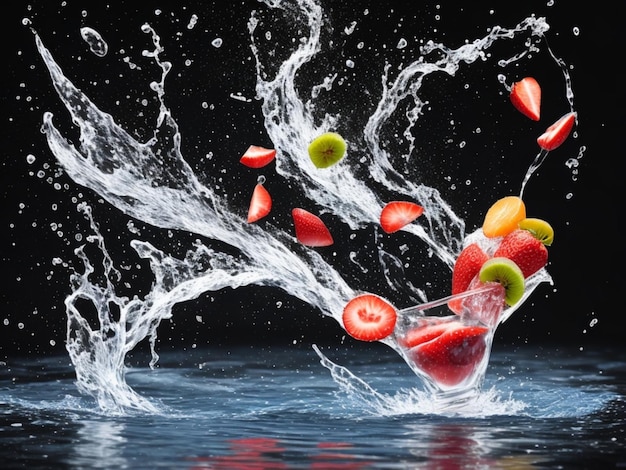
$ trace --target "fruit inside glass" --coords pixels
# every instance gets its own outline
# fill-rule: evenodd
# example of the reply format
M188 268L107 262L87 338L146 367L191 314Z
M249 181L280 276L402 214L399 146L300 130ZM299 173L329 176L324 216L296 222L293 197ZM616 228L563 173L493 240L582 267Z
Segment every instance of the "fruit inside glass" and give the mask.
M462 404L478 394L481 390L489 360L493 337L505 306L504 298L505 290L499 282L477 284L461 294L451 296L398 311L397 319L392 337L395 348L419 377L423 378L427 388L444 408Z

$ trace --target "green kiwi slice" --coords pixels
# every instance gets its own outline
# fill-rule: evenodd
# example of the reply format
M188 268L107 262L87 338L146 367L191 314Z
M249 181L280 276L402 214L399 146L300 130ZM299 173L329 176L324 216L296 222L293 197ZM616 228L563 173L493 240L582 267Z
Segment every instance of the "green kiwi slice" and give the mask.
M551 225L544 220L537 218L525 218L518 223L519 228L531 232L531 234L545 245L550 246L554 239L554 231Z
M481 282L498 282L505 288L505 303L510 306L514 305L522 298L525 288L525 282L523 273L516 263L509 259L504 257L494 257L485 262L482 266L479 272L479 278Z
M318 168L326 168L333 165L343 158L346 152L347 146L346 142L340 134L333 132L327 132L320 135L309 144L308 151L310 158L314 165Z

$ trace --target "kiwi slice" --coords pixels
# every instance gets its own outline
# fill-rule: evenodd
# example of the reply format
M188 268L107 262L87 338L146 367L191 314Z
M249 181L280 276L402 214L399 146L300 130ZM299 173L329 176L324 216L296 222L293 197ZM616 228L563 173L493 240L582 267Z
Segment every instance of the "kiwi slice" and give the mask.
M318 168L326 168L333 165L343 158L346 152L347 146L346 142L340 134L333 132L327 132L320 135L309 144L308 151L310 158L314 165Z
M554 237L554 231L551 225L544 220L537 218L525 218L518 223L519 228L531 232L531 234L545 245L549 246L553 243Z
M504 257L494 257L485 262L482 266L479 272L479 278L481 282L498 282L505 288L505 303L510 306L514 305L522 298L525 288L525 282L523 273L516 263L509 259Z

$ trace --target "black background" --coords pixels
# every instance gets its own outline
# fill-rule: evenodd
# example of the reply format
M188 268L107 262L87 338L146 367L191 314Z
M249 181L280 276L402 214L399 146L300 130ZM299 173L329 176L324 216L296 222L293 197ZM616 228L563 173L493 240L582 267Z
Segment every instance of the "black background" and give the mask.
M86 222L76 214L74 198L91 202L100 224L116 256L132 257L126 228L128 218L71 181L58 167L40 129L43 112L52 111L60 120L66 115L37 52L32 32L21 21L28 17L65 72L98 106L121 118L124 125L141 130L141 122L154 122L148 107L133 107L133 92L150 96L145 86L118 80L103 67L95 69L78 29L87 24L109 39L111 55L147 41L139 26L149 20L167 48L174 49L186 27L177 20L198 12L202 34L185 46L186 50L215 52L213 63L186 69L183 57L172 55L174 70L166 83L169 102L183 134L183 153L198 163L206 153L239 155L243 141L271 144L264 133L258 102L240 106L227 95L241 91L253 97L255 79L246 26L251 10L263 6L256 2L160 2L158 6L140 7L131 2L102 3L71 1L33 2L18 6L2 20L9 33L2 44L5 67L2 97L2 258L2 278L0 326L0 359L11 355L64 353L65 325L64 297L69 293L69 269L53 260L72 261L75 234L87 231ZM393 49L401 36L413 43L430 37L454 47L483 36L491 25L513 26L528 15L545 16L551 28L547 35L551 49L570 66L575 108L579 116L577 136L553 152L526 188L525 198L534 215L550 220L556 231L556 242L550 249L549 269L555 286L541 285L528 302L497 331L496 343L503 347L551 343L588 347L610 343L622 344L626 328L624 301L623 173L624 95L620 74L626 42L619 26L618 2L543 2L518 2L506 7L486 3L448 2L444 4L417 2L325 2L329 18L340 29L358 17L366 38ZM336 322L276 289L252 287L213 293L175 308L173 320L161 323L158 348L189 348L194 345L269 344L354 344ZM567 110L561 87L555 102L546 97L541 124L535 125L520 118L511 129L497 129L501 133L536 135ZM515 192L530 161L512 161L501 186ZM488 204L484 201L461 208L470 229L476 226ZM194 240L192 235L154 232L155 239L177 239L183 249ZM584 146L575 181L564 161L577 156L579 147ZM198 99L215 103L215 112L198 112ZM530 60L519 74L543 76ZM208 42L216 36L225 40L218 52ZM212 311L199 323L195 317L209 305ZM27 163L27 155L35 156L35 163ZM481 164L473 160L466 171ZM378 71L369 78L380 81Z

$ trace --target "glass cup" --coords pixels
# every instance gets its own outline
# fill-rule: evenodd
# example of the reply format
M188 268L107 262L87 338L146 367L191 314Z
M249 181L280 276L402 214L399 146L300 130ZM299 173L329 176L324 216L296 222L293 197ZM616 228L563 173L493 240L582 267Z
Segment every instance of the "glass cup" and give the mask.
M504 288L498 283L478 284L473 285L465 292L398 311L398 315L393 337L395 348L415 373L423 379L427 389L444 408L461 405L477 395L481 390L490 356L493 337L505 306L504 299Z

